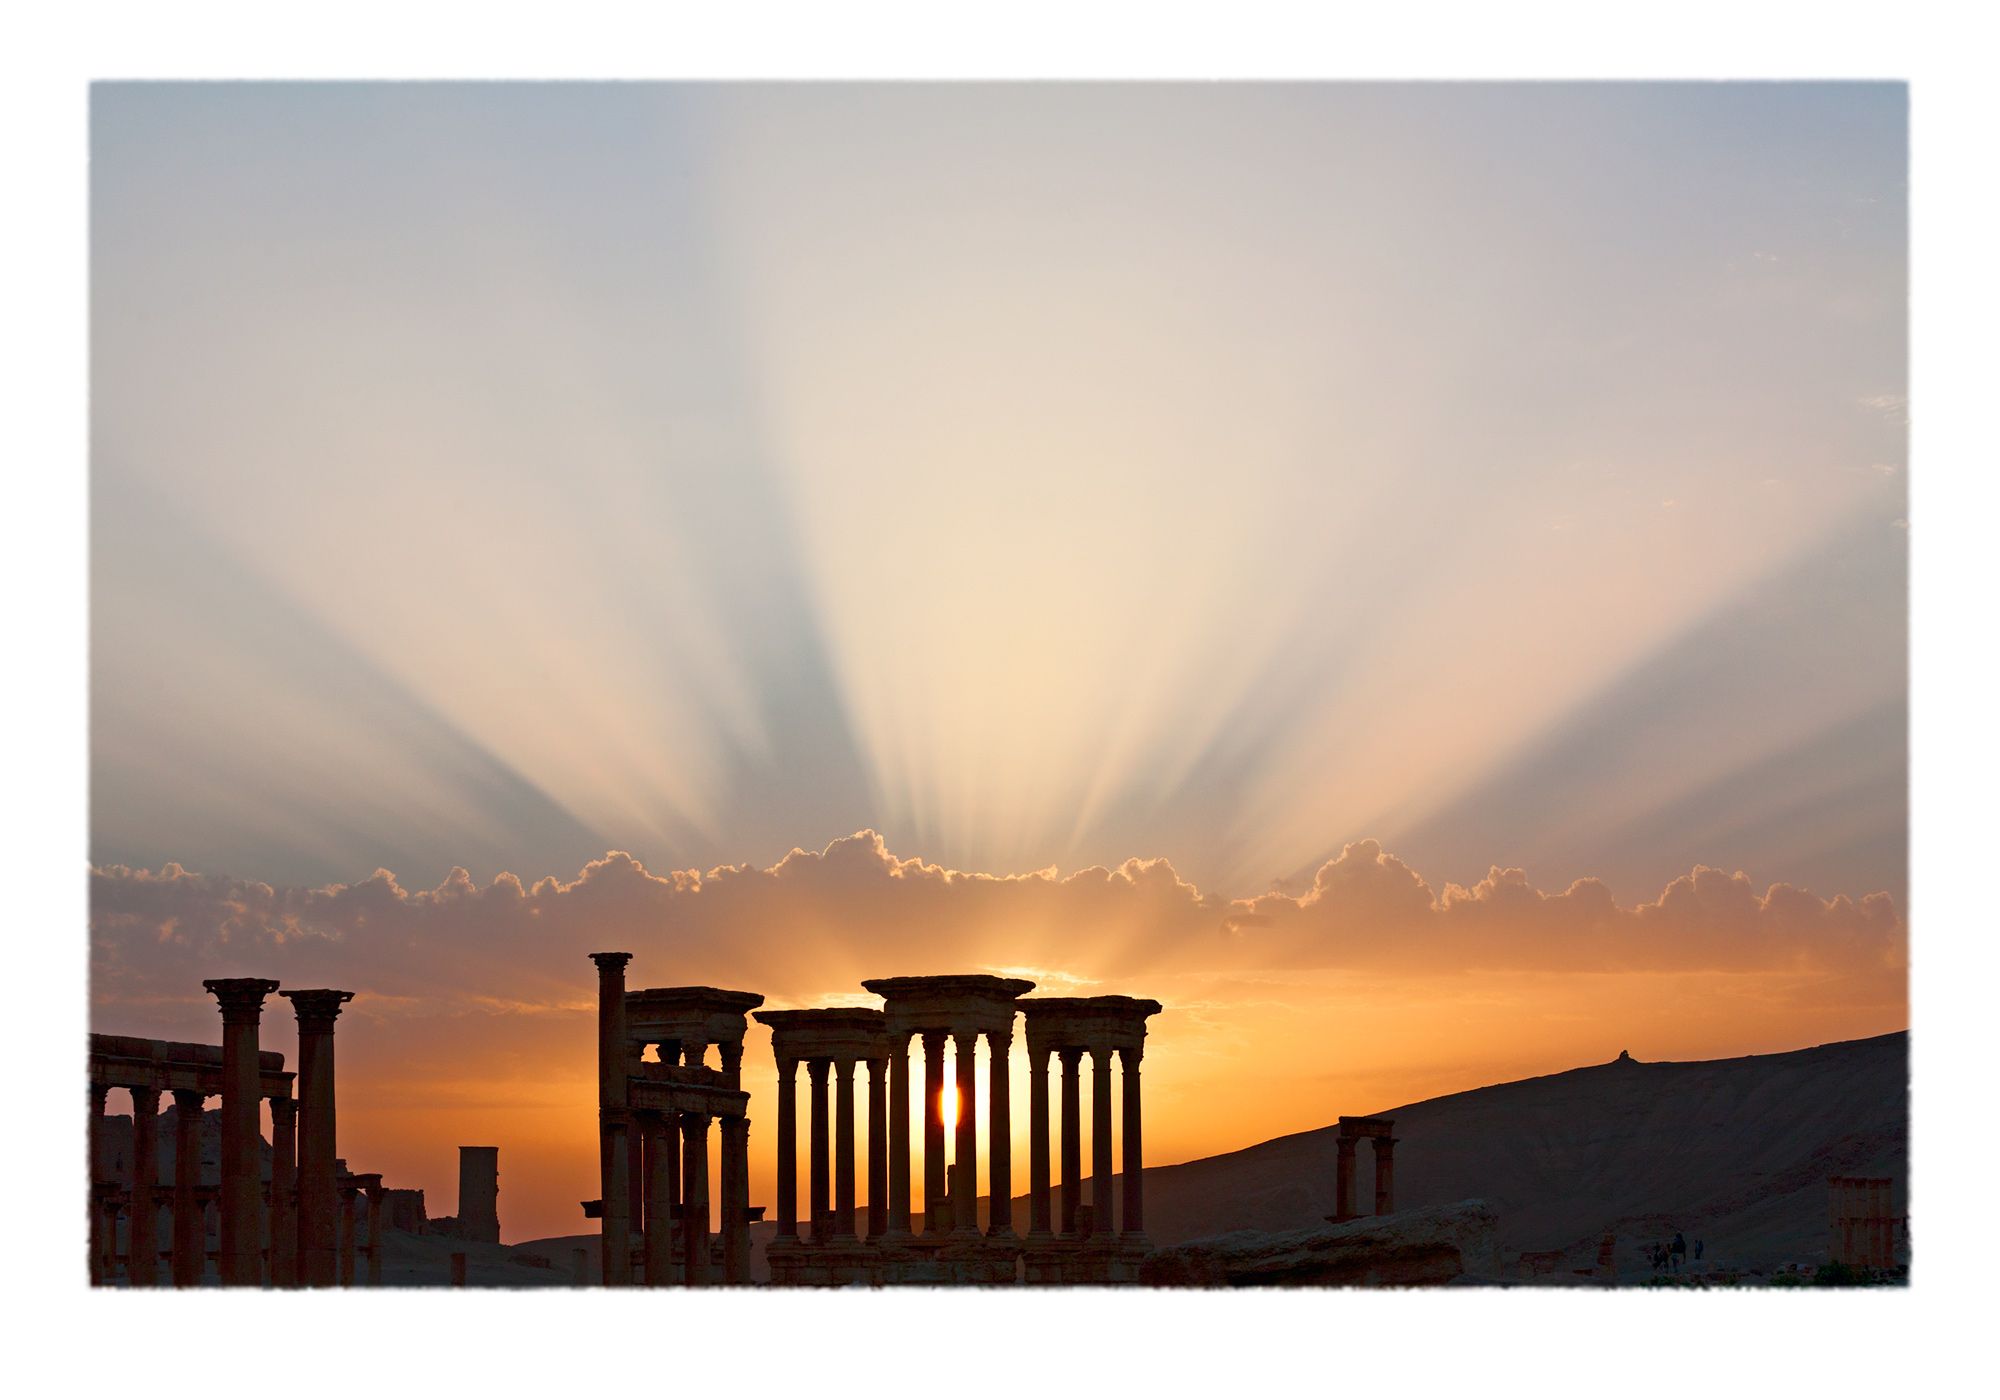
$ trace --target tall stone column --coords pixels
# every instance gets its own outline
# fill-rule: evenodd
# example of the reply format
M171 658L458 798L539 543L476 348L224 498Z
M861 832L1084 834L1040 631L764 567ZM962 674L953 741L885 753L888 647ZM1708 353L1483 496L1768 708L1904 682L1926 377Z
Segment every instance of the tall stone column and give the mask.
M307 1287L331 1287L338 1281L338 1203L336 1183L337 1129L334 1024L343 1006L354 994L345 990L315 989L282 992L294 1005L298 1027L299 1059L296 1082L299 1099L298 1280Z
M1062 1178L1060 1232L1065 1237L1075 1237L1077 1212L1081 1201L1081 1097L1079 1065L1082 1052L1078 1047L1062 1047L1057 1052L1062 1069L1061 1104L1062 1119L1060 1145Z
M1108 1237L1114 1230L1112 1180L1113 1176L1111 1058L1109 1050L1099 1045L1090 1050L1093 1067L1093 1230Z
M172 1217L172 1280L175 1287L198 1287L203 1271L205 1241L203 1211L199 1198L201 1148L200 1143L204 1097L199 1091L175 1090L173 1096L176 1115L176 1127Z
M889 1063L889 1180L888 1184L889 1236L906 1239L911 1233L910 1206L910 1127L908 1035L898 1036L892 1047Z
M369 1173L362 1182L367 1205L368 1254L367 1282L370 1287L381 1287L383 1272L383 1189L381 1176Z
M703 1286L709 1282L709 1190L708 1157L710 1117L700 1114L682 1115L682 1132L685 1154L683 1173L684 1199L682 1214L685 1232L684 1259L684 1279L688 1286Z
M358 1186L350 1174L340 1177L337 1186L340 1207L338 1237L338 1278L340 1287L349 1288L354 1287L358 1220L357 1216Z
M1355 1218L1357 1214L1355 1207L1355 1163L1356 1139L1346 1136L1337 1138L1335 1220L1343 1221Z
M778 1065L777 1192L777 1241L797 1241L796 1081L797 1060L781 1059Z
M1393 1148L1397 1139L1390 1137L1378 1137L1373 1139L1376 1169L1375 1184L1375 1215L1387 1215L1393 1213Z
M298 1232L296 1220L297 1174L297 1103L294 1099L273 1097L270 1102L273 1127L272 1148L272 1168L269 1205L271 1281L274 1287L291 1288L298 1284Z
M1044 1239L1051 1234L1051 1189L1050 1135L1047 1049L1036 1046L1031 1038L1029 1060L1030 1116L1030 1236Z
M946 1170L942 1103L943 1087L943 1054L946 1037L944 1032L927 1030L920 1035L924 1054L925 1107L924 1112L924 1175L925 1231L926 1235L939 1233L938 1217L946 1195Z
M1143 1235L1143 1157L1140 1065L1143 1051L1136 1047L1128 1047L1120 1051L1122 1104L1121 1163L1123 1186L1123 1212L1121 1234L1136 1237Z
M222 1073L221 1221L220 1272L223 1285L254 1287L262 1281L260 1147L261 1080L258 1035L263 1001L280 986L276 981L253 978L205 979L204 989L218 998L223 1018Z
M625 1016L625 968L633 956L626 952L603 952L590 955L598 971L599 1010L598 1031L601 1208L601 1271L605 1287L622 1287L631 1285L631 1256L630 1163Z
M988 1032L989 1056L989 1211L988 1234L999 1237L1013 1237L1012 1212L1010 1066L1012 1031L1011 1026L1003 1033Z
M152 1287L158 1284L158 1255L157 1220L160 1179L158 1153L158 1118L160 1091L155 1085L131 1090L134 1115L130 1225L127 1276L132 1287Z
M670 1162L678 1156L679 1144L676 1136L669 1135L669 1116L646 1112L637 1118L644 1161L645 1195L643 1205L644 1232L644 1282L647 1287L662 1287L670 1284L673 1234L673 1202Z
M844 1242L856 1236L856 1149L855 1060L838 1058L833 1064L837 1076L835 1111L835 1198L833 1234Z
M958 1173L952 1207L955 1233L976 1233L977 1162L976 1067L977 1030L954 1031L958 1109L956 1125L956 1145L953 1164Z
M748 1201L747 1154L748 1120L741 1118L719 1119L722 1211L723 1282L727 1285L741 1285L750 1282L748 1262Z
M868 1121L868 1234L871 1239L883 1237L888 1228L888 1155L887 1136L888 1114L885 1096L887 1085L887 1059L876 1057L867 1061L870 1077Z
M810 1081L810 1238L814 1244L825 1244L830 1237L832 1221L827 1083L829 1060L817 1058L808 1062Z
M108 1086L93 1082L89 1085L88 1150L91 1202L89 1245L93 1284L104 1283L105 1235L107 1230L99 1183L110 1178L99 1175L105 1169L101 1166L103 1130L109 1090Z

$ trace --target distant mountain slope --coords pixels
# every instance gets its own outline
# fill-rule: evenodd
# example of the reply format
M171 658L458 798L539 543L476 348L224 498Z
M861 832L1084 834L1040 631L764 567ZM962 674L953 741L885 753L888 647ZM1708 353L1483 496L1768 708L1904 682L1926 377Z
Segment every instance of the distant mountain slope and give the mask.
M1897 1210L1902 1210L1907 1168L1908 1040L1906 1032L1787 1053L1715 1061L1645 1063L1625 1060L1459 1093L1381 1112L1395 1120L1396 1205L1413 1208L1482 1197L1498 1212L1503 1261L1525 1250L1591 1249L1605 1229L1618 1231L1621 1272L1634 1271L1639 1245L1677 1230L1705 1241L1709 1259L1753 1268L1825 1257L1828 1174L1894 1175ZM1329 1127L1146 1173L1146 1229L1156 1243L1169 1244L1235 1229L1290 1230L1317 1223L1333 1209L1336 1128ZM1369 1210L1373 1191L1372 1153L1364 1143L1357 1156L1357 1199Z

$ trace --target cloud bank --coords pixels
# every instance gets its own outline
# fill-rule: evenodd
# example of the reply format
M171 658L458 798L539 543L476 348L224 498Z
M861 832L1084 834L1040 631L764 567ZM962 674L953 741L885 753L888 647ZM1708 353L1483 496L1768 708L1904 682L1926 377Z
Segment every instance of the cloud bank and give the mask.
M298 985L340 985L395 999L458 1000L524 1009L587 1005L594 975L585 953L619 947L640 955L633 971L643 985L702 982L758 988L783 1003L857 992L860 977L981 968L1037 968L1076 983L1142 984L1150 976L1350 970L1377 974L1731 972L1900 978L1907 960L1907 925L1888 894L1825 899L1784 883L1758 890L1746 875L1698 866L1649 902L1621 907L1602 882L1585 878L1556 893L1537 888L1522 870L1494 868L1471 888L1434 884L1372 840L1353 843L1319 869L1309 890L1233 901L1203 894L1163 859L1010 876L970 873L893 854L875 831L860 831L815 853L796 849L774 865L653 873L626 852L609 852L566 881L502 875L481 886L459 867L432 889L409 891L386 869L356 883L307 888L191 872L174 863L154 871L111 865L91 870L92 995L100 1007L186 997L201 977L255 972Z

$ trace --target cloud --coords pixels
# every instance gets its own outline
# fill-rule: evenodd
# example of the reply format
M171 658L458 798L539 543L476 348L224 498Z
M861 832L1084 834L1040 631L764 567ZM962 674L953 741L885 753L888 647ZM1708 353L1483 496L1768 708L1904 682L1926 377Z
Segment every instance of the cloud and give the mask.
M775 864L654 873L626 852L608 852L568 881L503 874L482 886L459 867L432 889L409 890L386 869L360 882L308 888L192 872L172 863L155 872L110 864L90 872L94 997L99 1007L185 996L204 977L251 971L297 985L338 985L389 997L484 1008L573 1007L590 995L589 951L621 947L640 955L633 971L643 985L703 982L757 988L778 1003L815 997L868 976L978 968L1046 967L1071 980L1144 993L1148 977L1342 969L1389 974L1472 972L1769 972L1899 976L1906 963L1907 926L1887 894L1826 899L1784 883L1757 889L1746 875L1697 866L1648 902L1621 907L1603 882L1584 878L1553 894L1536 887L1522 870L1495 867L1471 887L1436 886L1373 840L1353 843L1317 870L1309 890L1232 901L1202 893L1163 859L1131 859L1115 868L1005 875L961 871L892 853L877 832L861 831L815 852L795 849Z

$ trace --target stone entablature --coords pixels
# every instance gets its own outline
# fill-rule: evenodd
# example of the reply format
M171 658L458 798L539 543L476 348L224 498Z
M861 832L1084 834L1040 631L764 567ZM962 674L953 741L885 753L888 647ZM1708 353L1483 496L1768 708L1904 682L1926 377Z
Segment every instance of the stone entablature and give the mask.
M626 1036L636 1055L649 1046L656 1047L661 1064L683 1063L689 1069L702 1069L708 1046L717 1046L728 1088L740 1088L740 1066L747 1014L764 1002L759 994L701 986L630 990L625 997Z

